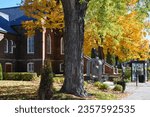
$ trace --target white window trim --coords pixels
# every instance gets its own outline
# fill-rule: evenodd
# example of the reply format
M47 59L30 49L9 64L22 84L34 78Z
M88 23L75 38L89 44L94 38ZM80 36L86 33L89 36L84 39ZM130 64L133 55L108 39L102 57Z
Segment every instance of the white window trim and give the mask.
M34 72L34 63L33 62L29 62L28 64L27 62L27 72ZM33 69L31 71L29 67L31 65L32 65L33 65Z
M10 45L10 53L13 54L14 50L14 46L15 48L13 40L10 40L11 44Z
M51 35L49 34L48 33L47 40L47 44L48 44L48 37L49 39L49 45L50 47L48 47L48 45L47 46L47 54L51 54L52 53L51 50L52 52L51 47ZM50 50L48 49L50 48ZM48 50L49 50L49 51L48 52Z
M65 63L60 63L59 68L60 73L61 72L65 72L62 70L62 65Z
M29 44L30 40L29 42L30 39L29 38L33 37L34 40L34 36L28 36L27 41L27 54L34 54L35 49L33 52L30 52L29 49Z
M8 39L5 39L5 43L4 47L5 45L4 52L4 53L8 53L9 46Z
M61 55L64 55L63 48L64 48L63 41L63 37L61 37L60 50L61 48L60 52L61 50Z
M5 72L6 70L6 65L11 65L11 73L13 69L12 67L12 63L8 62L6 62L5 65Z
M4 38L4 34L0 33L0 41Z

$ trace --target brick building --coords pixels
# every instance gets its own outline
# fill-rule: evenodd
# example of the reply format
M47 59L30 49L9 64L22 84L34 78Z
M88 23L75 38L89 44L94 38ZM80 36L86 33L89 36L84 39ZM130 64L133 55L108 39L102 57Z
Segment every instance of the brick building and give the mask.
M25 16L23 11L18 7L13 7L9 8L6 8L0 9L0 62L2 65L4 73L5 72L35 72L39 73L41 72L43 51L42 50L43 47L42 42L43 35L42 32L36 31L35 35L33 36L27 37L29 36L25 35L25 31L22 27L21 25L22 21L25 21L33 19L31 18L27 18L29 17ZM63 71L63 61L64 51L62 34L60 32L53 30L47 30L45 36L45 59L49 59L52 61L52 65L54 73L62 73Z
M51 60L52 64L53 72L56 73L63 73L63 67L64 49L63 38L62 33L59 32L55 30L46 30L46 31L44 35L45 41L45 45L43 45L43 33L38 31L36 31L34 36L32 36L28 37L25 33L25 31L22 27L22 21L33 20L35 20L34 19L27 17L22 10L21 11L19 7L13 7L9 8L6 8L0 9L0 62L2 65L4 73L5 72L36 72L40 74L41 72L42 65L42 61L47 59ZM114 72L114 67L111 66L107 64L106 63L103 67L104 74L106 73L113 74ZM91 59L88 57L84 57L84 73L86 73L86 63L88 59ZM43 53L43 48L45 49L45 53Z

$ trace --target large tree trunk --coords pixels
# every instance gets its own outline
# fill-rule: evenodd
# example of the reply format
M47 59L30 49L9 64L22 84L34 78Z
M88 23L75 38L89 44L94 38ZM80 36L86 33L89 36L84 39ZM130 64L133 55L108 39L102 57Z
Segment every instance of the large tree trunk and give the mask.
M65 60L65 73L64 71L65 80L61 90L62 92L69 93L79 96L85 96L87 95L83 85L84 81L83 74L83 52L82 54L84 35L84 18L87 5L87 3L85 2L81 4L78 2L81 0L62 0L63 7L64 11L65 23L64 42Z

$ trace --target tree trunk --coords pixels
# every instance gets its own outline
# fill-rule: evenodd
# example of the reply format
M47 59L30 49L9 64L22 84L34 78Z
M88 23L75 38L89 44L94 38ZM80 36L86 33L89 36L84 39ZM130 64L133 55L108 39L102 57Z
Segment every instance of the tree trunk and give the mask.
M52 91L53 87L53 80L52 82L53 74L51 64L51 62L47 60L48 61L45 61L42 71L41 79L40 84L38 91L38 99L41 100L48 100L52 97L53 93L53 89Z
M61 90L62 92L69 93L79 96L85 96L87 95L83 85L84 84L83 69L83 51L84 31L84 19L85 13L87 6L87 2L83 2L81 5L79 2L81 0L62 0L63 7L64 11L65 23L64 42L65 63L65 70L64 72L65 80Z

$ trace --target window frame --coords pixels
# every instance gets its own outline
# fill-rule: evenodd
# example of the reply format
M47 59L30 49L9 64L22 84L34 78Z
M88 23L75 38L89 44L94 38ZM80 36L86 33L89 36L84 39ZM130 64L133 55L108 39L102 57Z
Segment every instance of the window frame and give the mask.
M34 39L34 36L28 36L28 38L27 38L27 54L34 54L35 51L35 47L34 46L35 44L34 44L34 40L36 40ZM32 51L30 51L30 46L33 48L31 49ZM31 40L33 40L31 41ZM33 42L32 41L33 41ZM32 42L32 43L31 43ZM32 43L33 43L33 44ZM33 46L33 47L32 47ZM33 50L32 49L33 49Z
M34 72L34 62L28 62L27 65L27 72ZM30 66L31 64L32 66L33 67ZM31 67L31 68L30 69L30 67Z
M4 39L5 42L4 47L4 53L8 53L9 51L9 43L8 39Z
M13 54L14 50L15 46L16 48L14 41L12 40L10 40L10 53Z
M51 46L51 39L52 39L50 34L48 34L46 41L47 41L46 45L47 51L46 50L47 54L51 54L52 53Z
M63 55L64 55L64 41L63 37L61 37L60 50L60 54Z
M60 63L59 66L59 70L60 72L64 72L63 68L62 70L63 67L61 66L65 64L64 63Z

